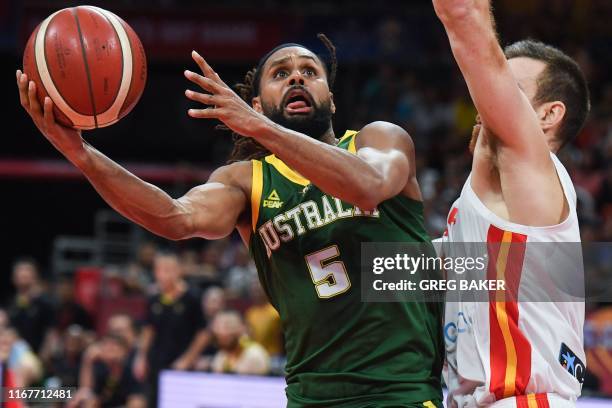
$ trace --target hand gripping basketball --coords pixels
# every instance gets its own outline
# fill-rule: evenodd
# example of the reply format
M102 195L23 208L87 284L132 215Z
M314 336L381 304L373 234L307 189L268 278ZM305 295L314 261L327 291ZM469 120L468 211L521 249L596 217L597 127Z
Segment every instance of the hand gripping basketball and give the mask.
M41 107L37 97L37 91L35 82L28 79L27 75L18 70L16 70L16 77L19 94L20 102L22 106L30 116L36 126L51 143L71 161L78 159L83 150L83 141L81 137L81 131L65 127L57 123L54 116L53 107L53 103L49 97L45 97L43 107Z

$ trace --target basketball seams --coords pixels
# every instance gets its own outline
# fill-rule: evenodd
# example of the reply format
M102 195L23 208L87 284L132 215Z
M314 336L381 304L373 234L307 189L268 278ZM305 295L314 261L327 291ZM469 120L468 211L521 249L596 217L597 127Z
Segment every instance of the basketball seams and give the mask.
M113 107L116 102L120 92L125 79L124 76L124 68L125 70L124 57L123 46L121 45L121 70L122 74L119 85L112 99L114 101L112 105L104 112L110 111ZM99 12L102 16L109 24L113 30L118 41L120 45L121 41L120 35L117 30L114 24L106 14L102 12L102 10L92 6L87 7L95 12Z
M49 23L45 28L45 32L43 38L43 44L42 44L44 56L44 63L48 70L47 45L47 29L50 24L51 26L53 22L53 18L50 18ZM74 107L69 101L60 94L60 96L63 102L70 107L73 111L85 116L89 117L92 116L85 113L81 112ZM59 88L57 83L50 71L48 71L48 76L55 89L58 89L59 94ZM55 13L54 15L51 17L55 17Z
M95 127L95 122L92 116L82 114L72 108L62 96L56 86L51 75L46 62L46 41L47 29L53 18L65 10L60 10L47 17L40 25L39 29L34 39L34 56L35 66L38 72L40 78L41 84L58 109L72 121L75 126L81 129L91 129Z
M84 66L86 73L90 99L94 114L93 117L95 125L95 128L98 128L97 111L95 103L95 99L93 93L93 89L90 72L89 65L87 60L87 56L81 30L77 9L74 7L69 9L75 19L76 24L80 43Z
M118 121L120 117L120 112L128 96L131 87L133 74L133 51L127 30L115 15L103 9L93 6L86 7L98 12L103 15L113 28L118 38L122 53L122 76L119 89L111 107L98 115L101 123L105 126L112 124Z

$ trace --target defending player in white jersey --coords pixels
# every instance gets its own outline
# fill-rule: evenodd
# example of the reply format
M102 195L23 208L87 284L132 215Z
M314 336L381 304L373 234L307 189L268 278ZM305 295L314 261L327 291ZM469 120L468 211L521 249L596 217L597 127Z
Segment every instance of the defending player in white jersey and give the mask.
M445 27L454 56L461 70L479 114L470 147L473 154L472 170L460 196L449 213L447 239L452 242L516 243L505 247L497 245L497 253L491 253L487 273L498 277L515 267L516 288L519 298L525 282L551 272L554 262L533 252L527 244L534 242L580 242L580 237L576 212L576 196L571 180L555 154L578 134L590 109L588 88L584 76L575 61L557 49L531 40L515 43L503 51L498 42L489 0L433 0L435 11ZM447 383L449 387L449 407L517 407L521 408L572 407L580 393L585 361L583 342L584 302L522 302L514 300L494 299L487 303L449 302L446 309L445 336L447 351Z

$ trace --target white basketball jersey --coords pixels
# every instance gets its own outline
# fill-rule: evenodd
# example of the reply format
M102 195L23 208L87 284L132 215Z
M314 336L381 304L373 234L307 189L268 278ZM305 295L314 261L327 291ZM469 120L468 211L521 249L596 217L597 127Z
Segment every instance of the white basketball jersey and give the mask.
M557 267L567 269L568 260L561 256L542 257L542 251L533 249L532 243L575 243L580 241L576 204L576 194L567 171L556 157L551 155L570 209L567 219L558 225L546 227L532 227L511 223L492 213L478 198L471 187L471 175L464 186L460 196L451 209L444 241L449 241L448 249L461 242L493 243L512 243L506 251L489 257L489 271L494 258L497 277L509 263L519 265L517 287L519 301L498 301L498 297L488 302L467 302L464 294L459 301L447 302L445 316L445 329L446 361L444 373L449 390L448 407L479 407L483 406L528 408L573 407L580 393L584 372L585 353L583 347L584 303L580 297L572 301L531 302L519 300L528 288L539 287L538 279L553 273ZM583 282L581 253L568 261L576 263L575 282ZM543 246L554 250L555 244L548 244Z

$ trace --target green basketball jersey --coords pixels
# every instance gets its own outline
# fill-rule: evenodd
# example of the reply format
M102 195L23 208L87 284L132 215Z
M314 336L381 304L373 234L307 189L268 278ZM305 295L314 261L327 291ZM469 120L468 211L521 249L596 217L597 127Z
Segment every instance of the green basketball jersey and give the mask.
M436 303L366 303L361 301L360 254L362 242L430 242L425 230L422 203L398 195L382 203L374 211L365 211L324 193L273 155L261 160L253 160L252 215L253 231L250 248L262 284L282 320L287 355L286 376L289 407L326 407L403 406L424 401L441 399L442 335L442 306ZM337 145L354 153L356 132L348 131Z

